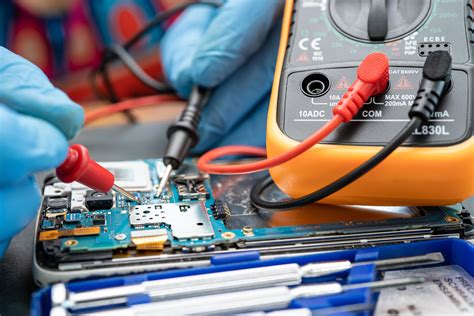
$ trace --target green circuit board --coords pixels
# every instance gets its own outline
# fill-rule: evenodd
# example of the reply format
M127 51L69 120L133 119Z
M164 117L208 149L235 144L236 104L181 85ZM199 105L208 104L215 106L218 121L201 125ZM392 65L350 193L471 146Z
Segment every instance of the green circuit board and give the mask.
M249 202L248 195L253 184L260 179L261 175L229 176L208 176L199 172L190 159L181 169L174 173L169 185L160 197L155 194L164 168L161 159L138 161L103 163L115 176L117 182L142 200L140 205L118 194L94 192L77 184L65 184L53 177L45 181L44 198L38 221L38 236L39 258L53 265L63 262L153 256L166 254L209 253L231 249L259 249L273 247L313 248L324 249L324 245L338 243L349 247L373 236L374 242L381 239L399 241L401 236L406 236L405 242L414 236L414 231L435 236L437 230L455 232L459 235L462 230L461 206L426 208L395 207L391 208L314 206L282 213L255 209ZM265 193L271 199L281 199L285 196L275 188ZM335 215L328 219L328 214Z

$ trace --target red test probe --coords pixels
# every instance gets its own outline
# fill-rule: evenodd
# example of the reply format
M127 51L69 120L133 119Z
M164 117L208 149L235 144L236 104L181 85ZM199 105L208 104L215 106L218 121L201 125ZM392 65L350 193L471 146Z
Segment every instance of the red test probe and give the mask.
M88 150L84 145L76 144L69 147L67 156L65 160L56 170L56 174L59 179L65 183L78 182L92 189L105 193L111 190L111 189L131 200L141 204L141 200L131 193L124 189L114 183L114 175L95 161L91 159Z

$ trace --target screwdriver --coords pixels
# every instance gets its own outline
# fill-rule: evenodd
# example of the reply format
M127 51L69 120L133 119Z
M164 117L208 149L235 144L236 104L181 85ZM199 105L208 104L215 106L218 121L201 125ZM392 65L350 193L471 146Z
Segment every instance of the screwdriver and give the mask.
M168 128L167 132L168 142L163 161L166 167L159 184L156 194L158 198L160 197L169 180L172 171L178 169L191 148L195 146L199 140L199 136L197 132L197 128L200 118L201 111L209 98L210 90L198 86L194 86L187 104L180 117L175 123Z
M295 299L303 298L327 296L341 293L352 290L363 289L368 289L375 293L385 288L396 287L419 284L427 281L423 278L407 277L409 278L393 279L361 283L347 284L343 285L337 282L332 282L309 285L296 286L291 288L286 286L279 286L211 295L207 295L168 301L145 303L110 310L94 312L94 315L104 315L119 316L123 315L132 316L139 316L160 314L161 315L221 315L232 314L256 311L264 311L289 308Z
M67 292L68 300L60 303L65 307L74 310L103 307L109 306L113 301L113 304L127 304L129 297L136 295L147 295L151 301L160 301L229 292L285 285L296 285L301 284L304 278L315 278L349 270L356 266L373 264L378 271L397 269L444 263L444 256L438 252L422 255L353 263L347 260L310 263L300 267L297 263L292 263L279 265L227 271L165 279L145 281L139 284L135 284L81 292L68 292L64 286L58 283L55 287Z
M66 183L70 183L76 181L92 189L105 193L111 190L111 189L131 200L141 204L140 199L128 191L119 186L114 183L114 175L95 161L91 159L88 150L85 146L78 144L74 144L69 147L67 156L65 160L56 170L57 177L62 181Z

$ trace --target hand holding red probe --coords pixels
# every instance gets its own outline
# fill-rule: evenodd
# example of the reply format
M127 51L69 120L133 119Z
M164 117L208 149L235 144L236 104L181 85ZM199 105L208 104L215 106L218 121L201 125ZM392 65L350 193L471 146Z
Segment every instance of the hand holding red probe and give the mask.
M109 171L90 158L89 152L85 146L78 144L69 146L68 154L65 160L56 170L57 177L62 181L66 183L70 183L76 181L92 189L105 193L112 189L122 195L131 200L141 204L141 200L131 193L120 187L114 183L114 175Z

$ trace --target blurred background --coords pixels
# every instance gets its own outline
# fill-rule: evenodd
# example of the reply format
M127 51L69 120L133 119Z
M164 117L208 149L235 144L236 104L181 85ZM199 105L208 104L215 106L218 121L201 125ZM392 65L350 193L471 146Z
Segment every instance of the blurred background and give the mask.
M110 103L141 96L155 94L153 90L139 81L119 62L111 62L109 68L110 79L116 95L113 99L107 93L100 75L91 71L100 67L106 47L113 44L122 44L130 39L154 17L163 12L190 0L119 0L2 0L0 7L0 45L4 46L27 59L42 69L55 85L61 88L75 101L82 105L88 115ZM155 27L135 45L129 51L141 67L153 78L163 81L163 76L160 61L159 42L165 30L178 16L174 16L165 22ZM172 121L180 112L182 101L160 102L159 106L150 106L130 111L136 122ZM130 116L110 113L93 122L87 122L87 128L91 127L127 124L130 120Z

